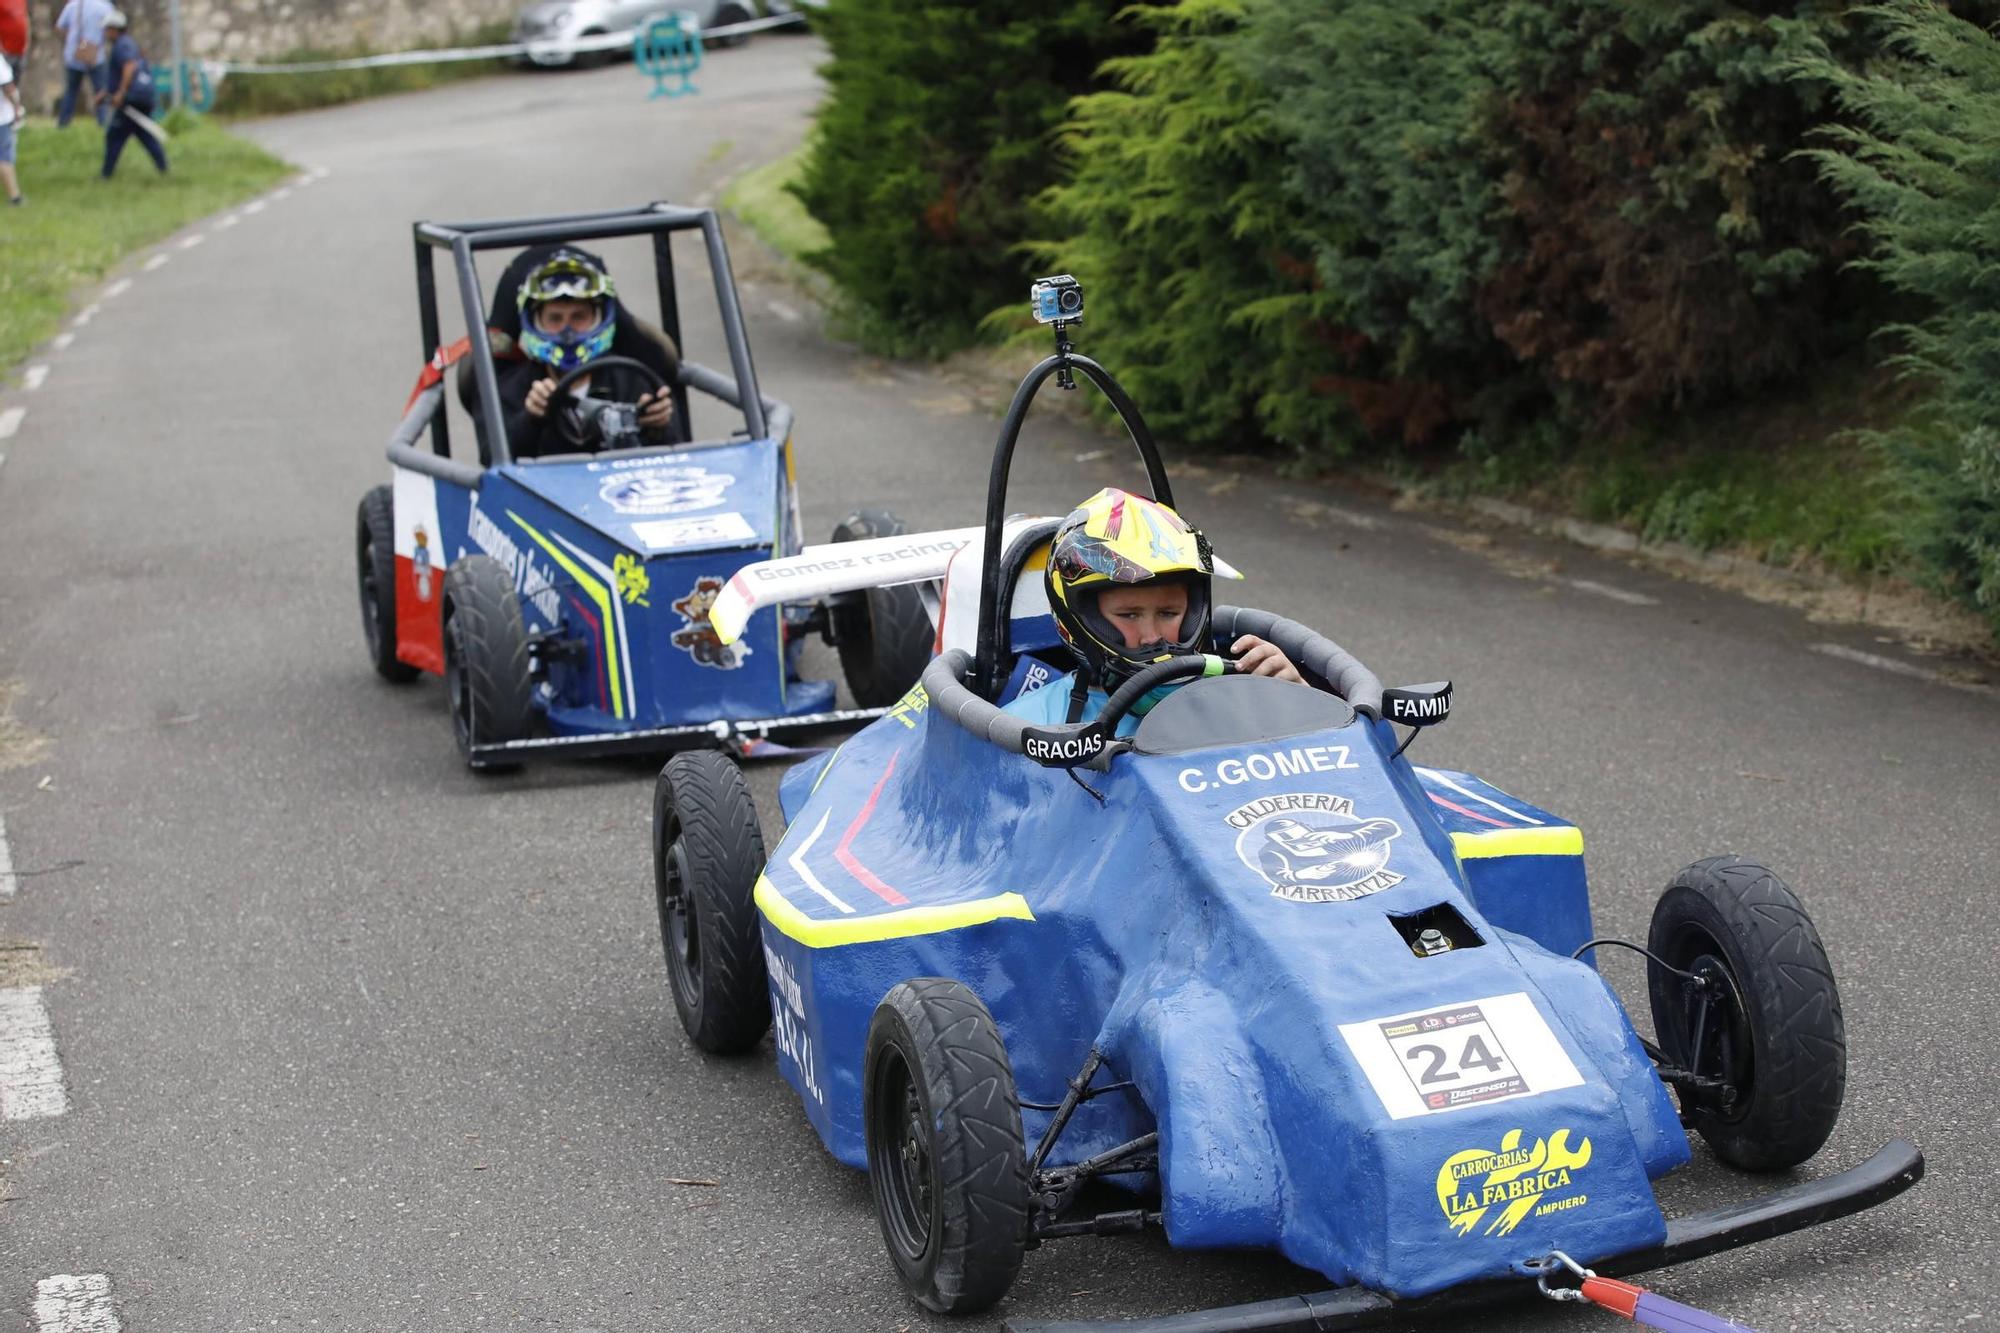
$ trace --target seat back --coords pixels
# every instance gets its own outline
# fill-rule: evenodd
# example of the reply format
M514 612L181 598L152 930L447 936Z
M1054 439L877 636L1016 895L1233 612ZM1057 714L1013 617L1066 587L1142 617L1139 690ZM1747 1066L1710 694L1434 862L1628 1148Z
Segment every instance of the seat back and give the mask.
M1033 653L1055 656L1066 652L1050 611L1044 580L1050 544L1059 519L1018 517L1005 524L1001 557L1001 587L1009 590L1006 631L1000 640L1005 672L1012 672L1018 655ZM958 648L969 654L977 650L981 574L985 564L983 538L974 540L952 556L943 583L937 642L938 653Z

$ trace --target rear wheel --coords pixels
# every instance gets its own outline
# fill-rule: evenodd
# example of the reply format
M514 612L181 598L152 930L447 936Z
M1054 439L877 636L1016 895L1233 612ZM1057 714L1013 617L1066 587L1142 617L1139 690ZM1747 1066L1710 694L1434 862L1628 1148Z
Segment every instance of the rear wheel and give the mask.
M1659 1045L1668 1063L1715 1082L1707 1088L1679 1088L1683 1117L1725 1162L1747 1171L1783 1170L1809 1159L1830 1136L1844 1097L1846 1046L1838 993L1823 944L1800 901L1777 875L1758 864L1727 855L1695 863L1677 874L1656 905L1647 944L1659 960L1648 964L1649 992ZM1661 963L1702 979L1698 987L1667 970Z
M387 680L402 683L415 679L419 670L397 658L397 623L392 488L384 484L369 491L358 506L356 529L357 569L360 609L369 657L376 672Z
M688 1035L700 1049L717 1054L737 1054L757 1046L772 1020L754 888L764 862L764 848L755 808L739 768L726 756L709 750L677 754L663 767L656 784L652 836L656 894L666 966L676 1009Z
M945 978L918 978L895 985L876 1008L866 1043L863 1116L871 1191L889 1255L916 1301L937 1312L965 1314L984 1310L1002 1298L1017 1274L1026 1249L1029 1192L1018 1098L1004 1042L986 1006L965 985Z
M444 581L443 630L446 683L455 741L472 767L494 772L517 765L473 758L473 747L525 739L531 732L534 715L529 642L512 578L498 561L484 554L463 557L451 566Z
M885 707L896 702L914 685L930 659L935 634L915 584L850 593L831 607L833 637L851 693L858 707ZM888 510L859 510L833 529L832 541L838 543L905 534L905 525Z
M717 8L714 27L721 28L750 21L751 14L745 7L734 3L724 3ZM704 44L720 48L739 46L748 40L748 34L735 34L710 41L704 37Z

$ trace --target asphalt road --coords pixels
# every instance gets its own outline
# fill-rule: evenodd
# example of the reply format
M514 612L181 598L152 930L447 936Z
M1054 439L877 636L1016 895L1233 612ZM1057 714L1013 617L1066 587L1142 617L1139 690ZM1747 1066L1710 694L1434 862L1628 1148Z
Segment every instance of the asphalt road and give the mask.
M408 222L692 199L795 142L816 98L814 41L780 35L711 59L696 98L650 102L630 69L512 77L256 125L251 135L322 178L164 244L48 364L46 383L0 396L27 409L0 471L0 680L18 682L17 721L51 743L34 763L0 772L0 819L23 877L0 927L65 972L44 989L72 1105L62 1117L0 1122L0 1326L33 1327L36 1284L53 1274L107 1274L126 1329L889 1329L945 1327L906 1303L886 1266L862 1179L826 1158L771 1059L703 1060L680 1036L662 976L647 860L651 774L643 764L568 765L479 779L458 764L435 681L394 689L368 671L354 608L351 532L357 498L388 475L380 448L418 366ZM1766 1330L1930 1329L1999 1323L1996 1220L2000 699L1829 658L1817 644L1903 657L1896 645L1609 560L1503 535L1484 548L1433 521L1247 469L1184 470L1182 504L1252 578L1242 596L1327 630L1390 680L1456 680L1455 718L1417 743L1423 759L1479 772L1585 828L1600 928L1641 938L1658 888L1687 860L1733 850L1781 867L1809 903L1840 975L1852 1052L1847 1110L1831 1144L1801 1175L1824 1175L1905 1134L1929 1154L1930 1178L1877 1213L1661 1275L1663 1290ZM881 364L828 340L812 307L739 246L749 330L765 386L795 404L808 529L823 532L855 504L888 504L920 528L973 520L996 427L990 403L925 369ZM1005 1310L1040 1317L1162 1312L1325 1285L1268 1257L1180 1254L1139 1238L1055 1244L1031 1256ZM1053 512L1128 470L1110 440L1065 419L1039 420L1016 475L1016 507ZM1753 1191L1700 1151L1662 1193L1680 1210ZM1503 1331L1607 1319L1533 1307L1481 1323ZM1606 969L1634 997L1641 974L1620 959ZM694 319L687 342L704 357L714 322ZM778 770L752 778L768 815Z

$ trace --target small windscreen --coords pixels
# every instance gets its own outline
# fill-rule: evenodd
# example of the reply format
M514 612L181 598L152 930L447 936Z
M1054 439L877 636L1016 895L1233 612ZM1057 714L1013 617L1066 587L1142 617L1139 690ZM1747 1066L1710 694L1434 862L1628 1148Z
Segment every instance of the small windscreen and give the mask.
M1173 754L1282 738L1347 727L1356 716L1349 705L1334 695L1306 686L1254 676L1226 676L1197 680L1176 689L1146 714L1133 737L1134 748L1142 754Z

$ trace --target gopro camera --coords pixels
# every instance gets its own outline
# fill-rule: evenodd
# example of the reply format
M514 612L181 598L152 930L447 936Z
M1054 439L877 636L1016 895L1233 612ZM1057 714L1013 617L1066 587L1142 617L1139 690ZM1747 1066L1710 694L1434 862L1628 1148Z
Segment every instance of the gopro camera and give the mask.
M1043 324L1081 321L1084 302L1081 286L1074 277L1065 274L1036 280L1031 287L1030 300L1034 319Z

